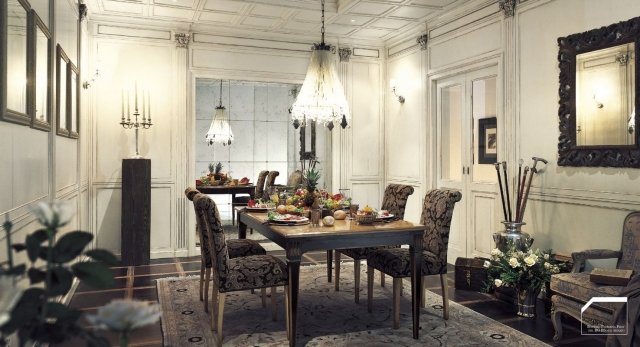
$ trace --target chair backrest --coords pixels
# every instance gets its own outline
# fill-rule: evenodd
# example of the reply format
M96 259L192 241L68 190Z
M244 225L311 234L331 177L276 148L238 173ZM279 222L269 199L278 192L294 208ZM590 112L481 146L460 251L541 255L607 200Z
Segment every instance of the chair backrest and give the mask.
M267 177L270 171L264 170L259 173L257 182L256 183L256 188L255 197L257 198L261 198L264 194L265 182Z
M442 264L447 264L447 258L448 242L451 222L454 209L456 203L461 200L462 195L459 191L442 189L435 189L426 193L423 208L421 219L421 223L425 226L425 231L423 239L423 249L432 253L440 258Z
M279 176L279 172L277 171L270 171L267 176L266 182L263 194L266 198L266 195L270 193L269 188L271 188L275 183L276 177Z
M628 269L633 270L636 272L640 271L640 211L634 211L626 216L623 227L622 246L621 248L622 254L617 267L620 269Z
M286 186L291 187L297 187L302 184L303 179L303 175L301 170L295 170L289 175Z
M212 265L211 260L211 256L209 248L208 236L206 232L203 232L203 230L200 226L200 220L198 216L197 210L195 210L195 203L194 199L196 195L201 193L198 190L192 187L185 188L185 195L188 200L193 202L194 209L196 213L196 231L199 236L201 253L201 260L205 265L205 267L210 268Z
M389 213L401 219L404 219L405 210L409 196L413 194L414 190L412 186L408 185L394 184L389 184L385 190L381 207L381 209L389 211Z
M209 244L209 248L211 251L212 266L216 275L217 283L225 283L229 273L228 268L229 255L224 232L221 222L219 212L215 203L211 198L203 194L197 194L194 198L195 209L201 233L207 233Z

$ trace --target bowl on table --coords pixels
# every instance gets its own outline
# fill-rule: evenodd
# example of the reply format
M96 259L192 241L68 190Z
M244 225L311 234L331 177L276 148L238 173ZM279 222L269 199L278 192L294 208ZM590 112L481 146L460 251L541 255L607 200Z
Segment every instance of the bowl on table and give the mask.
M355 219L359 224L371 224L375 222L377 214L356 214Z

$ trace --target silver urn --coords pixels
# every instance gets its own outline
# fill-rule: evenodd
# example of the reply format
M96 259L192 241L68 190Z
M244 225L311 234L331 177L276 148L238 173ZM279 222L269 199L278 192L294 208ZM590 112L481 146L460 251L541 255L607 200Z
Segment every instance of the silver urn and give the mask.
M505 221L501 222L505 225L505 230L501 232L497 232L492 235L497 248L504 252L505 252L512 248L525 252L529 250L534 240L528 233L521 231L522 226L527 223L521 222L512 222Z

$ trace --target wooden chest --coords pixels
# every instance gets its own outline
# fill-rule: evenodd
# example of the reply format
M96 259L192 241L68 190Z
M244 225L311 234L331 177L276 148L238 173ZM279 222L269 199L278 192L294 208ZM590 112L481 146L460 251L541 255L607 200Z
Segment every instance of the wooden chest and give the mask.
M480 258L462 258L460 257L456 259L455 266L455 288L462 290L481 291L485 287L485 283L487 280L487 271L483 263L488 259Z

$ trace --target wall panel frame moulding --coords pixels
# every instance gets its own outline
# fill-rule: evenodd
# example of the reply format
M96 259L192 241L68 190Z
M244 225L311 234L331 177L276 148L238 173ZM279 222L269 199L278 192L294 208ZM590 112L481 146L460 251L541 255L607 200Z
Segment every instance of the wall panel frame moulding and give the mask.
M106 36L113 36L125 38L139 39L140 38L147 39L168 40L172 40L171 30L164 30L133 26L102 24L98 23L95 27L95 37Z
M194 44L211 45L211 44L225 46L240 48L246 48L256 50L274 50L278 52L301 53L309 55L311 44L308 42L302 42L275 40L259 39L233 36L215 35L200 33L194 33L193 38Z

